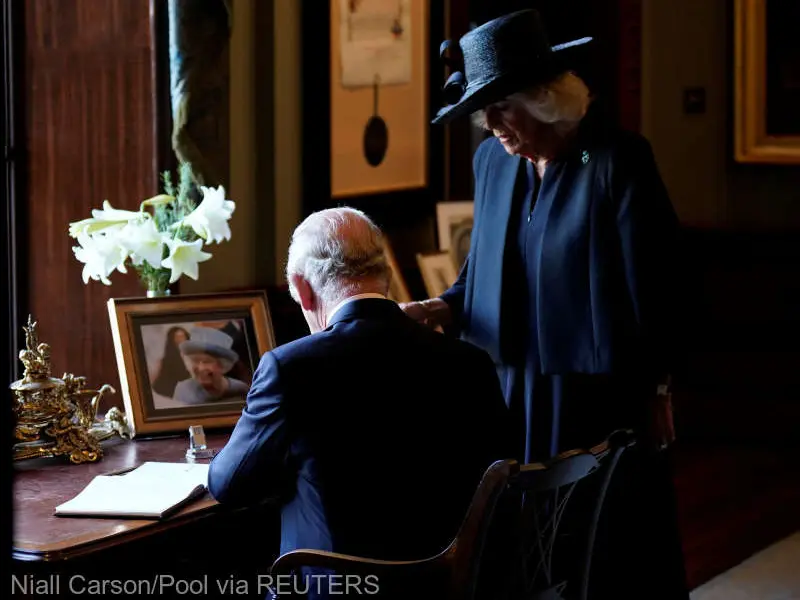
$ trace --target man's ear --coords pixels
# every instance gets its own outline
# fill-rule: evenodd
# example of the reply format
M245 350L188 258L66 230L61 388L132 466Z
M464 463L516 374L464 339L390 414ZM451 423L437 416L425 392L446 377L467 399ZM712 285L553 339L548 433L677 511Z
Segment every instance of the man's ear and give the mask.
M316 296L308 281L298 274L292 274L290 277L291 284L294 286L298 296L301 307L307 311L312 311L316 305Z

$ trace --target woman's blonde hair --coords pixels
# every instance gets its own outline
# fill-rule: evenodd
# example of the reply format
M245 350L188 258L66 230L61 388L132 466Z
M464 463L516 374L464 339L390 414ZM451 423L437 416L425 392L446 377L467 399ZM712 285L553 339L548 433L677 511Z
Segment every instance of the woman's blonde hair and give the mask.
M572 72L566 72L550 82L510 95L507 100L522 104L534 118L544 123L553 124L559 132L566 133L575 128L585 115L591 100L590 92L583 80ZM484 109L473 114L473 122L476 126L487 128Z

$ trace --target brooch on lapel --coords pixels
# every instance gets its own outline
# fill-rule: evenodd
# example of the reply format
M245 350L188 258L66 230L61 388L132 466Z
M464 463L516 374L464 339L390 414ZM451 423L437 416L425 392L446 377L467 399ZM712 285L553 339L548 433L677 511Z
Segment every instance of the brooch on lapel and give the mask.
M581 154L581 160L584 165L588 163L590 159L590 156L588 151L584 150Z

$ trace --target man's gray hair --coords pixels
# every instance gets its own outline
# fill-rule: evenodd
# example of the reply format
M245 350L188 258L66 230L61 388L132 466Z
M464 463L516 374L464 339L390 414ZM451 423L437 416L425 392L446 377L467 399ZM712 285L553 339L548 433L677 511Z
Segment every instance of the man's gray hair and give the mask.
M365 282L378 280L389 286L390 270L385 252L384 237L378 226L361 211L348 207L339 207L324 210L311 214L294 231L290 245L287 262L286 275L290 282L290 292L295 301L300 301L290 279L290 275L300 275L310 284L316 295L320 296L327 305L332 305L353 294L360 293Z
M585 115L591 101L590 91L582 79L571 72L566 72L550 82L509 96L509 100L518 102L523 105L534 118L541 122L553 124L560 133L565 134L574 129ZM473 114L473 122L478 126L486 128L485 111L481 110Z

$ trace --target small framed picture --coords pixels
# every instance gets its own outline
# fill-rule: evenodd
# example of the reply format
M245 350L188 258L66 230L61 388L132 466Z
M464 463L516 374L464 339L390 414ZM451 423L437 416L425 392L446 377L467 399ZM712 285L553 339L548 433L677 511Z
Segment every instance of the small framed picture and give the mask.
M473 222L473 209L474 203L470 201L459 201L455 202L441 202L437 204L437 223L440 251L449 251L457 270L461 268L469 252Z
M391 246L387 242L385 245L385 251L389 265L392 271L388 298L398 303L412 302L412 298Z
M453 285L459 276L449 253L445 251L427 254L417 254L417 260L426 290L430 299L438 297Z
M112 298L107 303L124 402L132 436L184 431L193 425L202 425L207 429L233 427L241 415L254 373L262 355L276 345L265 291L185 295L156 298Z

